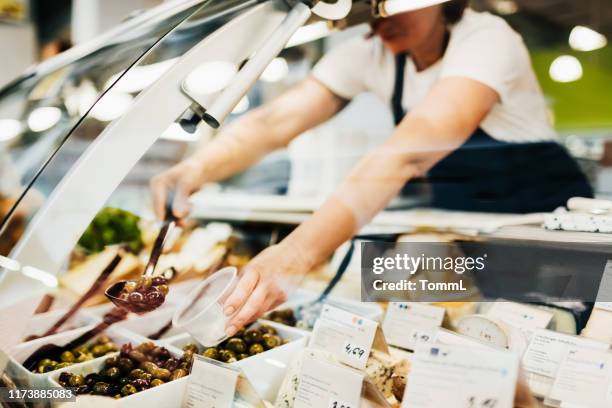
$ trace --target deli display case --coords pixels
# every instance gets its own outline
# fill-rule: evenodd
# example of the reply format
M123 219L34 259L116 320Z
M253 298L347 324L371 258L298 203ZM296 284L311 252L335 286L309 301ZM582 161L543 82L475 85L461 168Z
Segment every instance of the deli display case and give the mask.
M213 345L203 343L189 325L178 325L176 314L188 300L199 301L198 287L224 267L241 269L259 252L281 240L321 204L320 198L262 197L250 193L194 194L192 215L158 244L156 237L161 223L152 215L149 178L182 159L215 136L216 131L248 109L248 101L262 100L258 79L280 53L390 12L400 1L190 0L169 2L125 22L89 44L82 45L31 69L0 92L0 216L0 350L3 386L14 389L74 390L75 401L94 404L96 395L104 407L116 398L119 407L139 407L151 404L167 407L195 406L209 402L206 386L229 407L316 407L325 398L328 407L400 407L413 366L420 382L437 373L425 370L429 358L448 355L455 346L464 351L460 360L444 363L444 384L461 376L452 370L491 358L518 376L519 360L526 366L528 390L551 406L559 405L550 398L561 356L551 356L551 374L534 367L545 343L583 344L600 351L611 348L611 307L576 297L548 301L546 278L574 273L590 294L599 288L592 282L608 271L612 279L609 236L544 230L545 215L472 214L403 208L383 212L341 248L280 306L236 334ZM445 257L492 255L491 269L474 276L468 292L446 300L401 299L382 303L363 294L363 243L434 245ZM150 292L163 293L163 305L148 313L118 313L104 292L111 284L138 279L157 249L157 273L143 293L138 287L125 295L146 297ZM287 179L285 163L273 163L263 178L247 178L241 185L257 189L256 180L278 192L277 179ZM504 281L525 279L516 292L531 296L492 303L508 294ZM35 406L56 405L52 397L18 402ZM542 290L527 283L531 278L542 282ZM500 390L500 394L514 396L514 391ZM321 44L311 46L320 54Z

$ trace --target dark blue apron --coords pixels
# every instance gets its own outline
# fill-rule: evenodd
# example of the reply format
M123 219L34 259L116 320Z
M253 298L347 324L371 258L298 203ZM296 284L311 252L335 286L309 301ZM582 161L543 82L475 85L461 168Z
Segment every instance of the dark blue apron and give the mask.
M426 175L432 196L431 207L451 210L508 213L548 212L565 205L568 199L575 196L593 197L592 188L576 162L562 145L554 142L510 143L497 140L478 128L463 145L435 165ZM402 106L405 67L407 55L401 54L396 56L396 73L394 90L391 103L395 122L397 126L406 114Z

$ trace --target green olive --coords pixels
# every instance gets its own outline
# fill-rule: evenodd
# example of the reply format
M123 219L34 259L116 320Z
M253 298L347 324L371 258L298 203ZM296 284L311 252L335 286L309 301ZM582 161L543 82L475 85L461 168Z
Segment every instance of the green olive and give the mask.
M203 352L202 355L208 358L218 360L219 358L219 350L215 347L210 347Z
M150 386L153 387L155 387L161 385L165 383L163 380L156 378L150 382Z
M103 345L109 343L113 342L112 341L109 336L105 335L102 335L97 338L96 343L99 345Z
M109 383L103 382L96 382L93 387L92 392L93 394L102 395L108 395L112 388Z
M262 342L265 348L267 349L271 349L277 347L281 344L282 340L281 339L278 335L265 333L262 337Z
M185 362L190 364L193 360L194 353L193 352L188 350L184 352L182 358L181 356L181 361Z
M250 329L246 330L243 337L246 342L246 343L250 344L259 343L261 340L261 333L256 329Z
M117 366L119 361L119 357L118 356L115 356L105 359L105 367L107 368L111 367L115 367Z
M240 360L242 360L249 357L249 355L245 353L241 353L237 355L237 359Z
M92 353L94 357L98 357L102 356L106 354L110 351L106 345L96 345L91 348L91 353Z
M138 392L135 386L131 384L125 384L121 389L121 394L122 396L126 396L134 394Z
M56 369L59 369L67 367L73 365L73 363L67 362L64 362L57 364Z
M259 331L263 334L269 334L273 335L277 334L277 333L276 329L269 325L262 325L259 327Z
M239 354L239 353L243 353L247 350L247 346L244 340L239 338L233 338L229 339L226 345L227 349Z
M102 372L103 376L112 381L117 381L121 375L121 370L117 367L110 367L106 369Z
M193 343L189 343L185 345L182 348L183 351L190 351L194 353L194 354L199 352L199 349L197 345Z
M154 370L151 374L154 378L159 379L166 381L170 379L172 375L172 372L166 369L162 368L157 368L159 369Z
M90 353L75 352L75 362L78 363L90 360L94 357L89 354Z
M264 352L264 347L262 344L258 343L253 343L249 348L249 354L252 355L258 354Z
M224 362L228 362L231 359L236 359L236 355L233 351L225 349L223 350L221 350L219 354L220 360Z
M135 368L137 369L133 369L129 374L129 378L130 377L135 379L140 378L141 375L145 373L144 370L143 370L139 368Z
M49 371L53 371L58 368L57 367L58 363L54 361L47 362L49 363L42 365L39 365L39 372L44 373L51 372ZM41 369L42 367L42 371Z
M85 384L85 380L83 376L81 375L72 375L69 379L68 381L68 385L71 387L75 387L75 388Z
M70 351L64 351L60 356L60 361L63 362L68 362L70 363L75 361L75 357L73 353Z
M185 369L179 368L178 368L172 374L171 379L172 381L186 376L190 373Z

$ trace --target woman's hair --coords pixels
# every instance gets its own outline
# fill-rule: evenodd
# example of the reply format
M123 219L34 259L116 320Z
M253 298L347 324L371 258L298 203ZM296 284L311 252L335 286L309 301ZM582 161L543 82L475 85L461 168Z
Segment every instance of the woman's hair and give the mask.
M447 24L454 24L460 21L463 16L465 10L469 4L469 0L452 0L443 4L443 14Z

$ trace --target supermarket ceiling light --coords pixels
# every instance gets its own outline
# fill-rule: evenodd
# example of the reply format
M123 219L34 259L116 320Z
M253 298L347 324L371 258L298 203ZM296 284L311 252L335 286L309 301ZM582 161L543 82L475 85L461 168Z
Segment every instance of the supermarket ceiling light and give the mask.
M28 117L27 122L29 128L34 132L42 132L47 130L54 126L58 123L61 118L61 110L56 107L41 107L33 110Z
M211 61L203 64L194 69L187 77L184 84L187 91L202 95L212 94L220 91L226 87L238 72L238 66L234 63L223 61Z
M607 39L605 36L590 28L582 26L577 26L570 32L569 43L572 48L579 51L587 52L597 50L606 47L607 43Z
M295 46L311 42L325 37L331 33L331 30L328 25L326 21L321 21L315 23L304 26L299 29L295 32L287 43L286 48Z
M278 82L283 80L287 77L289 73L289 69L287 61L283 57L278 57L273 59L263 72L261 76L261 80L268 82Z
M117 92L113 89L102 97L93 107L90 112L91 117L103 122L109 122L116 119L129 110L133 103L134 98L129 94L121 92Z
M0 268L3 268L7 270L16 272L20 270L21 266L19 262L13 259L0 255Z
M114 75L106 82L104 89L107 89L117 82L114 86L113 90L125 93L134 93L139 92L153 84L158 79L176 63L179 59L178 57L164 61L147 65L138 66L128 70L124 75L124 71Z
M583 67L579 60L575 56L564 55L566 56L561 56L554 60L549 71L550 76L555 82L567 83L576 81L582 78L583 74Z
M20 121L13 119L0 119L0 142L4 142L12 139L16 137L21 133L22 129L22 125Z
M510 15L514 14L518 12L519 8L517 4L514 0L497 0L492 2L492 6L495 11L499 14L504 15Z

